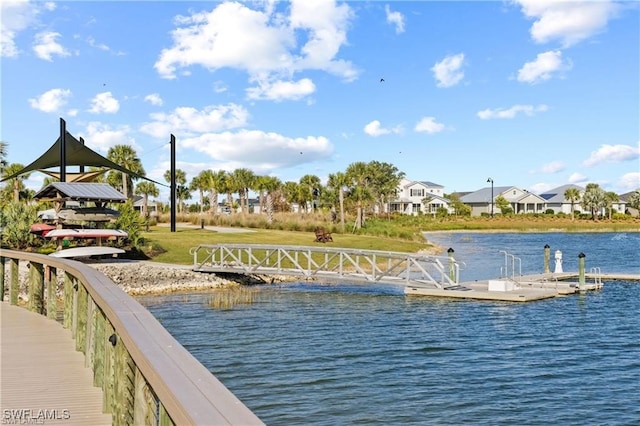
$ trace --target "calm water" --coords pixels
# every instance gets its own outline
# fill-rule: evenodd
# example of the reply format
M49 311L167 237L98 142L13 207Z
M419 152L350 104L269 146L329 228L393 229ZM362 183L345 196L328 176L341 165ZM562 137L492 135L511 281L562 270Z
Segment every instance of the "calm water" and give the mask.
M497 302L434 299L403 296L398 289L381 286L304 283L261 288L257 303L220 311L209 307L207 294L144 297L140 299L164 326L267 424L274 425L392 425L420 424L451 425L472 424L535 425L551 424L600 425L639 425L640 417L640 283L608 282L602 291L523 304ZM640 272L640 234L471 234L430 234L429 239L453 248L467 264L462 279L489 278L499 273L505 259L497 250L506 250L521 258L523 272L542 272L544 244L563 251L566 270L577 270L577 253L587 254L587 267L600 266L603 272Z

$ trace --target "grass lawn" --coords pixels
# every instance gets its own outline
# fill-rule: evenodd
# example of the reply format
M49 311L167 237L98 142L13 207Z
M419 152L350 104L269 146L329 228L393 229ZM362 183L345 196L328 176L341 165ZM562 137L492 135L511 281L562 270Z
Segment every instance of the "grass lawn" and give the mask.
M425 242L411 241L400 239L394 239L374 236L347 234L333 234L333 242L325 243L314 242L315 237L314 233L306 232L254 229L249 232L236 233L218 232L206 229L177 227L176 232L172 233L168 227L163 226L150 228L150 232L144 232L143 236L149 245L162 247L166 251L153 257L153 261L178 264L193 264L193 258L188 251L193 247L203 244L234 243L245 244L267 244L351 248L404 252L416 252L420 250L434 250L434 246Z

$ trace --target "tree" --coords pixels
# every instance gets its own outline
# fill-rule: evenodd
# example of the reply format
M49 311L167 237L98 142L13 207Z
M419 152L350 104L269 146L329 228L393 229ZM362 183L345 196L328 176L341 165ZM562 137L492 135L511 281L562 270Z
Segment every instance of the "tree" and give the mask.
M612 220L613 204L619 202L619 197L617 193L610 191L606 192L605 193L605 206L608 210L609 214L609 220Z
M180 198L185 196L185 190L188 194L188 188L183 186L187 183L186 171L180 169L176 169L175 172L176 197L178 202L178 212L182 211L183 200L190 198L192 197L189 193L187 198ZM165 180L171 185L171 170L166 170L163 176ZM183 187L185 188L181 191L180 188Z
M7 155L7 148L8 144L6 142L0 141L0 175L4 175L4 170L7 165L6 159Z
M472 210L471 207L465 204L460 200L460 196L455 193L450 194L445 194L445 198L448 198L450 202L449 203L454 212L454 215L459 216L470 216Z
M571 206L571 214L572 222L574 219L574 207L576 202L580 200L581 195L579 189L575 187L571 187L566 190L564 194L564 198L570 202Z
M509 202L504 196L500 195L495 198L495 203L496 207L498 207L503 215L509 214L509 213L513 212L513 210Z
M638 210L640 210L640 189L637 189L629 196L628 201L628 206L629 206Z
M206 188L209 192L209 207L210 205L209 214L217 214L218 208L218 196L226 190L225 182L226 176L225 171L221 170L215 172L212 170L206 170L201 173Z
M144 217L148 217L148 200L150 196L159 197L159 191L155 184L148 181L144 181L139 183L136 187L136 193L143 196L143 206L142 213Z
M299 185L301 190L299 200L305 207L305 209L308 213L308 203L314 200L318 194L317 192L322 185L321 184L320 178L314 175L308 174L300 178Z
M344 233L345 223L344 200L344 195L345 189L348 185L349 181L345 173L337 172L333 174L329 174L327 185L335 191L337 192L340 212L340 217L341 229Z
M180 214L184 211L185 200L191 199L191 194L189 188L185 185L178 185L176 188L176 196L178 200L178 208Z
M395 195L398 186L405 175L404 172L400 172L397 167L389 163L376 161L372 161L367 164L369 171L369 184L372 194L378 205L378 210L381 212L385 211L391 197Z
M142 176L146 174L140 160L137 155L136 151L129 145L116 145L108 149L107 158L117 164L132 172ZM116 170L110 172L107 178L109 181L109 176L115 177L120 176L122 184L122 191L125 197L129 198L133 191L128 190L133 188L133 180L132 176Z
M374 198L369 186L370 171L366 163L362 162L355 162L348 166L345 173L349 181L350 192L349 195L352 198L356 205L356 221L355 219L354 229L361 229L364 225L364 210L368 203Z
M248 195L249 189L253 187L255 178L255 174L251 170L244 168L240 168L234 170L230 175L231 188L233 191L238 193L240 204L240 212L248 211Z
M606 205L606 196L605 191L601 189L599 185L595 183L589 183L586 187L582 199L582 206L585 210L589 210L592 216L592 220L597 220L597 216L600 209L604 208Z
M201 215L204 210L204 192L208 189L207 172L210 172L210 170L203 170L198 175L193 178L188 188L192 191L199 191L200 210Z
M30 173L25 173L20 175L16 176L9 180L7 182L5 189L5 194L2 195L4 199L12 199L16 202L19 201L21 191L24 191L25 187L24 182L30 175ZM23 169L24 165L17 163L11 163L4 169L3 178L11 175ZM9 194L13 193L12 197Z
M422 205L425 207L426 213L432 213L429 207L430 203L435 199L431 196L427 196L422 199L421 200ZM434 214L435 216L435 212L433 212Z
M14 201L5 206L0 213L0 226L4 227L1 238L4 246L15 249L21 250L31 246L37 241L35 235L29 231L31 226L37 219L37 206L24 203L18 201ZM12 226L7 226L9 224Z
M286 181L283 187L283 192L286 202L291 206L294 204L299 204L300 196L301 191L299 183L291 181ZM299 211L301 210L299 205Z
M282 182L278 178L270 176L263 176L262 183L262 187L266 193L266 205L267 223L271 224L273 221L274 206L273 199L273 194L277 191L282 187Z

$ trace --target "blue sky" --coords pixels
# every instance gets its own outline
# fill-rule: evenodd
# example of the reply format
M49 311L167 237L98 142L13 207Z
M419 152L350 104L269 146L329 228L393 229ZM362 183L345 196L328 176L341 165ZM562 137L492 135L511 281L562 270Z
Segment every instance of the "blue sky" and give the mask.
M149 177L161 182L169 164L169 136L177 136L177 163L190 179L205 168L231 170L241 167L295 181L309 172L325 181L328 174L344 170L351 162L376 160L392 163L410 179L443 184L445 192L477 190L491 177L497 186L516 186L538 193L563 184L596 182L609 191L624 193L640 187L640 50L639 7L637 2L524 0L455 2L451 1L369 1L335 2L330 0L195 2L178 1L38 2L2 0L1 66L2 84L1 139L8 143L9 162L28 164L49 148L59 135L59 118L65 118L67 130L104 156L111 145L128 144L135 148ZM45 175L33 172L26 184L38 190Z

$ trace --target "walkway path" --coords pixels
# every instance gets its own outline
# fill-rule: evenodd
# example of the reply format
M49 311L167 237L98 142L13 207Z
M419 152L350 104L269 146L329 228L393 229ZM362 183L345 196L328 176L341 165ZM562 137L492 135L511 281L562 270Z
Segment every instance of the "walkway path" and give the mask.
M0 302L0 422L4 424L87 425L108 425L112 423L111 415L102 413L102 391L92 385L93 381L91 369L85 367L84 355L75 350L75 344L70 331L63 328L61 324L23 308L12 306L5 302Z

